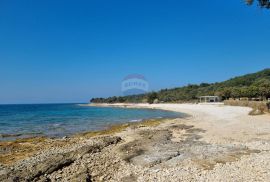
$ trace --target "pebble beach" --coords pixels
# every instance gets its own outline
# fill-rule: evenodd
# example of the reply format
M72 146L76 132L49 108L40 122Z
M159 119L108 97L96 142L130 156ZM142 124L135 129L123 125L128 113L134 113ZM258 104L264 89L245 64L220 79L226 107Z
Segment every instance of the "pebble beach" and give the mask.
M248 115L251 109L246 107L225 106L221 104L212 105L206 104L123 104L105 105L98 105L106 108L105 106L159 109L186 113L188 117L182 118L148 120L136 123L119 125L105 131L93 132L79 134L72 137L66 137L58 139L41 138L27 139L9 142L0 142L0 181L267 181L270 177L270 114L255 116Z

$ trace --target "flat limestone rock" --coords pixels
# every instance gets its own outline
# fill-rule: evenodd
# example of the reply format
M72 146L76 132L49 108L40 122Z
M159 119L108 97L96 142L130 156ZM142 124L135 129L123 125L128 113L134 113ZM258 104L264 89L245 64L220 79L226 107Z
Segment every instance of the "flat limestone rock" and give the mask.
M63 153L56 153L42 159L38 161L31 163L27 163L22 166L18 169L6 171L4 170L0 171L0 181L35 181L41 179L41 181L47 181L45 175L50 174L54 172L70 165L80 158L87 154L95 153L110 145L118 143L122 139L119 137L105 137L99 140L101 141L93 145L85 145L75 149L75 150ZM86 171L88 170L86 168L85 170L75 175L74 174L74 179L80 179L90 180L90 177Z

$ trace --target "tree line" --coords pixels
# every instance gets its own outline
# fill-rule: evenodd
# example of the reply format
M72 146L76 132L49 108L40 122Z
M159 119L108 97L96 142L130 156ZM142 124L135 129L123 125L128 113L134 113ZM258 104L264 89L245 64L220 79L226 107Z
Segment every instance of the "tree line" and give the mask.
M259 72L238 77L222 82L216 83L212 83L190 84L186 86L177 88L169 89L163 89L157 92L153 92L145 94L137 95L115 97L103 98L95 98L91 99L91 103L144 103L148 102L149 103L160 102L164 103L168 102L173 103L198 101L198 97L208 95L215 96L219 96L222 100L226 100L230 98L236 99L241 98L255 98L259 100L267 100L270 96L270 69L266 69Z

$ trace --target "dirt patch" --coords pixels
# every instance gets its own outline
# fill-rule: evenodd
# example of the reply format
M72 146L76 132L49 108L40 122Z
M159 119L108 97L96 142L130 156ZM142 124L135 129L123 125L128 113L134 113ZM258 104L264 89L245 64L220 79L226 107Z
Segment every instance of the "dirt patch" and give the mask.
M238 161L240 158L246 155L256 154L262 152L258 150L242 149L240 148L238 149L233 149L222 154L219 154L207 157L206 159L193 159L194 162L205 170L213 170L216 165L219 164L224 164Z

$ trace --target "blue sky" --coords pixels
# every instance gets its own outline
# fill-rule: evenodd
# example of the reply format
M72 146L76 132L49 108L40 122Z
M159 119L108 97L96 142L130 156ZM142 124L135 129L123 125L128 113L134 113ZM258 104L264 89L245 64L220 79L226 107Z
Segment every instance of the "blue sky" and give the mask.
M120 86L122 78L131 73L137 73L145 75L149 82L152 90L181 86L189 83L212 82L222 81L235 76L258 71L265 68L270 67L270 54L269 50L270 36L270 11L263 10L255 6L249 7L244 4L242 0L210 1L170 0L166 1L156 0L123 0L55 1L51 0L43 1L29 0L25 1L15 0L0 0L0 103L36 103L69 102L86 102L92 97L121 95Z

